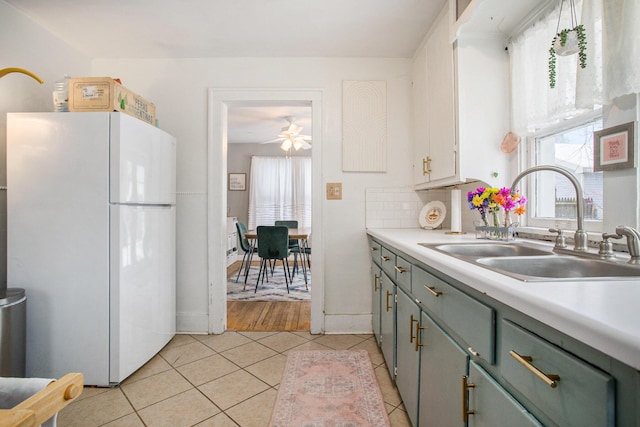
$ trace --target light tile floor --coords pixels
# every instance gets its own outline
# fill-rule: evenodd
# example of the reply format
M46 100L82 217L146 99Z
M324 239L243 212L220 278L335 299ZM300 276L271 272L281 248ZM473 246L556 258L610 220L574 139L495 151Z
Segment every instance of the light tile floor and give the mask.
M263 427L268 424L288 352L297 349L365 349L369 352L391 422L392 427L411 426L397 390L389 375L382 355L372 335L314 335L304 332L226 332L220 335L178 335L157 355L116 388L85 388L79 399L61 411L58 417L58 427L89 427L98 426L121 427L157 426L178 427L182 426L219 427L235 426L248 427Z

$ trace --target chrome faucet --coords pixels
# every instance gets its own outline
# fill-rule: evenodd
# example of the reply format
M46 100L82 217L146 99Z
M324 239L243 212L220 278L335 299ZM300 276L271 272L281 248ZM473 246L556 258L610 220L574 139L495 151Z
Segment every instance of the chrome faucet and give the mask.
M617 235L626 236L628 249L631 258L629 262L633 264L640 264L640 232L632 227L626 226L618 226L615 231Z
M584 216L583 212L584 208L583 199L583 193L582 188L579 182L571 172L563 168L550 165L541 165L532 167L520 173L513 181L511 188L512 195L516 190L516 186L524 176L537 171L549 171L556 172L568 178L573 185L576 193L577 207L577 229L574 235L574 250L577 251L587 252L588 235L584 229ZM640 235L636 234L639 239ZM636 245L638 241L636 238Z

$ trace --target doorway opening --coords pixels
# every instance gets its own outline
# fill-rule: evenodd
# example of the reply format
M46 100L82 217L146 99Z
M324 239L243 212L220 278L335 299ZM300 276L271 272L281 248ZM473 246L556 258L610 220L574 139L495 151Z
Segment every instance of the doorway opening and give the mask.
M228 173L227 206L227 221L230 233L227 260L227 330L242 331L309 331L312 281L307 255L312 251L308 241L290 240L291 255L287 259L286 265L291 273L286 281L282 263L278 261L266 279L258 280L260 259L255 253L248 268L251 247L256 240L241 237L242 230L249 230L250 234L260 225L273 225L283 220L291 228L309 230L312 224L312 109L310 101L282 101L266 105L249 101L229 105L227 119L227 165ZM240 179L236 184L233 178Z
M323 258L318 255L323 253L322 207L322 136L323 122L322 118L323 94L321 90L289 90L231 89L209 89L208 178L208 238L209 290L209 332L215 334L224 332L227 328L227 301L226 290L227 268L227 217L230 209L227 203L228 173L236 173L228 168L229 110L244 105L263 106L307 103L311 108L311 121L313 125L311 132L313 146L311 158L312 164L312 222L313 248L314 254L311 258L311 268L314 272L311 290L310 319L310 332L316 334L324 332L324 289Z

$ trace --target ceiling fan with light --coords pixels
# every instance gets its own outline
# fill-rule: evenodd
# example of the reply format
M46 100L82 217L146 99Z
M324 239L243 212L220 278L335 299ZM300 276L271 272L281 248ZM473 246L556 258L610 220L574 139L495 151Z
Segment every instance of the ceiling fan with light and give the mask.
M275 139L263 143L263 144L270 143L281 143L280 148L285 151L289 151L292 148L296 150L302 149L307 150L312 148L311 143L312 137L309 135L301 135L302 127L295 124L295 117L290 116L285 118L289 123L289 125L282 128L281 134Z

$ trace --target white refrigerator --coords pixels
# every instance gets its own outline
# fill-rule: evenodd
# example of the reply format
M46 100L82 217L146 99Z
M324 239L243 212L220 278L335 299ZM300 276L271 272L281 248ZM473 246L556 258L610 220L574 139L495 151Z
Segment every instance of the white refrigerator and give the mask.
M11 113L7 114L8 260L8 285L25 289L27 298L26 377L60 377L69 372L82 372L87 385L107 386L119 383L153 357L175 335L176 315L175 224L176 140L165 132L124 113Z

